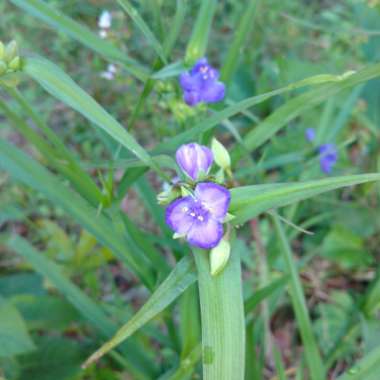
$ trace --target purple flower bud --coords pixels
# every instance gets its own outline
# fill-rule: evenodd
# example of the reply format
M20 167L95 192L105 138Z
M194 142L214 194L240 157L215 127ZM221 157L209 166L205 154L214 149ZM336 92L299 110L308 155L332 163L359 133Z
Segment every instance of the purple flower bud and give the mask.
M310 142L314 141L315 137L316 137L316 133L314 128L308 128L305 132L305 136L306 140Z
M182 170L187 175L194 180L197 180L200 173L202 172L208 174L213 162L213 155L210 149L205 146L200 145L196 143L192 143L183 145L177 150L176 155L176 159L177 163Z
M178 198L169 205L166 210L166 222L171 229L176 233L185 237L190 245L204 249L210 249L218 245L223 236L223 221L227 213L231 198L229 190L217 184L210 182L204 182L197 185L195 189L194 196L189 196Z
M179 81L182 88L184 101L190 106L194 106L201 102L208 103L220 102L225 97L225 85L219 81L219 71L208 64L207 58L200 58L189 72L185 72L180 75Z
M335 145L331 143L327 144L324 144L319 147L320 169L325 173L328 174L332 171L333 166L336 164L338 157L338 153Z

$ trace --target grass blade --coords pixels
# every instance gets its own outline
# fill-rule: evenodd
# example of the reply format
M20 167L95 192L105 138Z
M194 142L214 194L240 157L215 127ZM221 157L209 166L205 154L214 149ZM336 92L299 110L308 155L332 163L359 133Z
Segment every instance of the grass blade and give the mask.
M153 161L145 149L103 108L89 95L82 89L67 75L58 67L50 61L39 58L28 58L24 63L23 70L36 81L52 95L80 113L90 121L103 130L142 161L162 175L166 178L159 168Z
M214 277L210 276L209 257L209 252L202 250L193 250L198 272L198 281L200 296L201 310L203 365L203 380L244 380L245 358L245 327L239 252L234 251L232 246L231 257L226 267L222 273Z
M115 335L111 340L106 343L98 350L83 364L85 368L128 338L135 332L165 309L169 305L192 284L197 280L194 271L192 261L189 256L185 256L176 266L164 281L156 290L141 308Z
M263 185L257 185L242 187L231 189L231 194L232 198L231 203L230 212L237 217L231 222L238 225L253 218L264 211L284 206L293 203L330 191L344 187L374 181L380 181L380 174L375 173L368 174L334 177L300 183L290 183Z
M195 24L187 47L186 54L186 61L194 61L199 58L205 55L206 50L213 17L216 9L217 1L215 0L202 0L201 4Z
M158 153L173 151L180 145L196 138L200 135L216 126L224 120L238 114L255 105L263 102L274 96L283 94L290 91L307 86L312 86L331 83L309 91L291 100L279 108L252 131L247 134L244 138L245 147L251 151L270 139L273 135L290 121L309 108L335 95L340 91L371 79L380 76L380 64L369 66L358 72L347 77L347 75L330 75L326 74L313 76L291 84L276 90L246 99L225 108L225 109L198 123L194 127L159 145L154 151ZM238 159L244 154L240 147L234 151L234 160Z
M117 327L108 317L103 310L80 289L74 284L63 274L61 269L53 262L49 260L46 256L38 252L24 239L16 235L8 238L5 242L6 246L24 258L33 268L37 272L48 279L68 300L99 332L103 336L107 338L113 334ZM128 356L124 358L127 363L130 370L137 375L136 369L139 373L144 367L142 363L139 367L140 359L140 353L135 343L132 345L127 345L123 348L128 351Z
M103 214L98 214L97 210L89 205L87 202L66 187L47 170L21 151L9 144L0 140L0 168L7 171L16 179L42 193L51 201L60 206L87 230L96 237L98 241L111 249L115 255L151 289L154 287L154 277L150 263L143 254L137 255L132 251L128 251L128 246L124 237L118 233L111 221Z
M305 111L310 108L337 94L343 90L352 87L361 83L380 76L380 64L375 64L361 70L354 74L347 75L343 74L335 83L325 85L294 98L289 101L280 107L255 128L244 136L245 145L249 151L253 151L266 142L282 128ZM234 156L235 160L243 154L235 150Z
M162 61L166 63L167 62L164 50L160 43L155 36L148 26L142 18L136 8L134 8L128 0L117 0L119 4L124 10L128 14L139 29L153 48Z
M306 360L309 367L309 371L311 380L325 380L325 372L319 350L317 346L313 332L301 283L297 269L292 257L292 253L283 228L279 219L276 215L272 215L273 219L286 266L290 277L289 281L290 291L290 295L297 322L299 328L305 351Z
M380 372L380 347L377 348L363 358L360 362L356 364L353 368L349 369L346 373L339 377L337 380L366 380L368 379L373 380L377 379Z
M228 84L230 81L235 71L240 55L241 50L246 40L249 35L252 28L253 28L257 6L260 0L247 0L247 4L244 8L241 17L238 18L238 22L237 29L235 33L234 38L232 42L225 58L223 66L221 72L221 80Z
M46 142L37 132L26 123L22 117L11 110L5 103L0 100L0 106L7 118L11 121L15 128L19 130L28 141L33 144L44 158L47 164L62 174L66 178L67 178L76 190L96 208L101 204L103 197L101 192L88 174L80 166L55 133L47 127L31 107L24 97L16 89L8 89L9 93L18 101L21 106L44 133L47 137L51 145Z
M54 29L63 32L87 47L103 56L106 59L112 63L117 62L123 64L126 70L141 80L145 80L148 75L147 71L139 64L115 46L97 36L85 26L78 23L51 6L40 0L9 0L14 4L33 16L45 22Z

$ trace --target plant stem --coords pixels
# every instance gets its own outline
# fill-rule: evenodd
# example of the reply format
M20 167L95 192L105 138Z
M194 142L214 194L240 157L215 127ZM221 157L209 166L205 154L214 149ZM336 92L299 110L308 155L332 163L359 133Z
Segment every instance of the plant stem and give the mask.
M194 255L198 272L198 281L200 296L202 331L203 380L244 380L245 360L245 326L240 263L239 253L232 251L230 260L223 272L213 278L210 274L209 253L203 250L195 249Z

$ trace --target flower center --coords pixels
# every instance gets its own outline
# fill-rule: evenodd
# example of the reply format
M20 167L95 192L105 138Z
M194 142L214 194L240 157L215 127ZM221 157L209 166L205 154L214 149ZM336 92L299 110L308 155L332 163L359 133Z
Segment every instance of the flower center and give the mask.
M185 206L182 208L182 212L187 215L191 217L196 221L202 223L207 221L209 217L209 213L210 213L208 209L204 207L204 205L196 199L194 199L193 204L189 207Z

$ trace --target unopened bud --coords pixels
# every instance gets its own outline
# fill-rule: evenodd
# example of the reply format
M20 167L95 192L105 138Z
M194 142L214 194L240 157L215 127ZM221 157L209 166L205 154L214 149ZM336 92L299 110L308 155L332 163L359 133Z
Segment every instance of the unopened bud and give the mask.
M166 205L168 204L177 198L181 195L180 190L177 188L174 187L162 192L157 195L157 202L161 205Z
M4 45L0 40L0 59L1 61L4 57L5 53L5 49Z
M230 256L230 251L231 249L229 241L223 238L216 247L213 248L210 252L210 272L212 276L216 276L222 272L227 264Z
M217 139L213 138L212 142L211 147L214 157L216 164L225 170L227 170L231 165L231 161L230 156L227 150Z
M5 64L6 63L0 60L0 75L4 74L5 73L7 69L7 65Z
M18 54L18 50L16 41L13 40L6 45L5 49L4 58L7 63L10 63Z
M20 62L20 57L16 56L9 64L8 67L12 70L16 71L20 69L20 65L21 61Z

